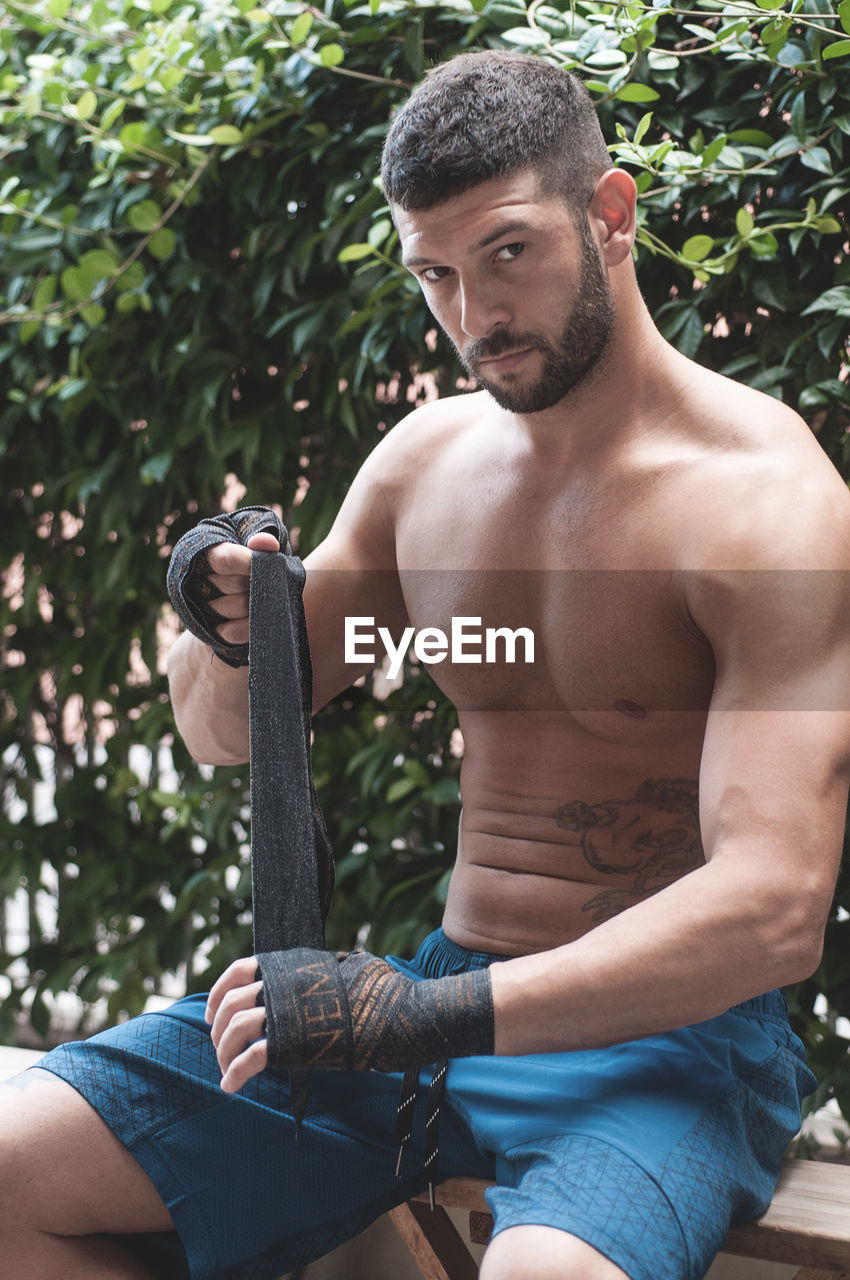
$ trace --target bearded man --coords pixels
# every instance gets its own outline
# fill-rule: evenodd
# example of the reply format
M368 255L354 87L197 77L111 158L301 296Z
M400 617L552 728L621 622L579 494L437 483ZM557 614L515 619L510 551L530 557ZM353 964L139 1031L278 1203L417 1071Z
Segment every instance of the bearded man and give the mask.
M710 1265L732 1222L764 1210L812 1080L777 987L803 979L817 968L842 846L850 767L848 580L850 497L804 423L785 405L691 363L659 336L634 276L635 182L612 165L589 97L574 77L536 58L492 52L461 56L432 71L392 122L381 169L405 264L480 390L419 407L380 442L355 478L328 538L307 558L304 598L318 708L365 671L344 660L345 618L370 615L393 635L474 614L518 620L536 636L534 664L443 662L432 673L458 709L465 748L458 848L442 925L413 959L273 954L237 961L209 993L51 1054L2 1098L3 1256L16 1280L177 1277L268 1280L322 1254L425 1185L425 1092L439 1058L447 1058L437 1174L491 1177L495 1232L481 1268L481 1280L698 1280ZM186 631L170 654L171 689L179 729L197 760L228 765L248 759L247 672L216 656L248 641L249 562L279 545L268 532L208 549L201 574L217 595L207 640ZM345 1054L314 1074L298 1143L285 1073L311 1065L303 1017L319 967L346 1019ZM399 1162L394 1131L400 1074L413 1072L412 1125Z

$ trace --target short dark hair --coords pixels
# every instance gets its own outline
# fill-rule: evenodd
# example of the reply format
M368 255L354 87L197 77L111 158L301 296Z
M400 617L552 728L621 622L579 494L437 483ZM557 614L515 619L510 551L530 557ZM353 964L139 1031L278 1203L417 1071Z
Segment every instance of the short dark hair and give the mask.
M539 57L492 50L460 55L431 69L393 120L384 145L381 172L384 193L389 203L406 210L428 209L486 181L534 168L540 176L541 194L560 196L573 211L584 213L600 176L612 166L591 97L578 78Z

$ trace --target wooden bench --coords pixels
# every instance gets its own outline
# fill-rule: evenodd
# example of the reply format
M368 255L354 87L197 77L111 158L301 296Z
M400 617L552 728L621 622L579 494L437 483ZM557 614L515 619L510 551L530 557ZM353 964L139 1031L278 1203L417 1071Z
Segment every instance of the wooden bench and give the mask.
M731 1229L722 1252L759 1260L801 1266L794 1280L850 1280L850 1166L800 1160L786 1160L771 1206L761 1218ZM445 1209L468 1210L471 1242L486 1245L493 1225L483 1196L489 1182L471 1178L455 1178L437 1187L437 1207L432 1210L424 1194L390 1212L394 1224L426 1280L476 1280L479 1268Z

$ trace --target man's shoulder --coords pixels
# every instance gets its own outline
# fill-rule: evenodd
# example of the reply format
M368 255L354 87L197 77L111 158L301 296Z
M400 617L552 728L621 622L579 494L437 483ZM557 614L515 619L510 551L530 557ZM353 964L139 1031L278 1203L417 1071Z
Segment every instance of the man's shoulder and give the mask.
M385 434L371 456L382 465L393 468L402 467L407 464L419 467L436 448L447 446L483 421L493 403L485 392L458 395L431 400L416 408Z
M388 546L392 542L399 513L408 507L413 493L422 476L437 459L444 459L455 442L465 438L470 427L481 420L487 409L482 401L490 397L472 394L431 401L415 409L383 435L368 455L353 480L335 526L337 530L357 527L361 540L365 534Z
M708 370L700 370L694 381L694 393L689 410L699 445L678 494L692 536L684 539L689 567L725 568L826 566L847 567L850 554L850 491L805 421L785 403Z

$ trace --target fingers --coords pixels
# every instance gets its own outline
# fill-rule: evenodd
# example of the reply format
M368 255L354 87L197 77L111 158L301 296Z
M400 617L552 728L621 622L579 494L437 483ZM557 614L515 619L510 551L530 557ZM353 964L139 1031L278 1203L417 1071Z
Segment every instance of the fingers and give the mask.
M265 1070L268 1064L267 1043L265 1039L254 1040L247 1050L235 1058L223 1075L220 1088L227 1093L237 1093L249 1079Z
M258 1008L253 1005L249 1008L234 1013L219 1040L216 1052L222 1074L221 1087L224 1092L233 1093L241 1089L248 1079L264 1070L268 1063L267 1042L263 1035L265 1011L262 1007Z
M247 546L251 551L267 551L278 552L280 549L280 545L277 539L271 534L267 532L260 532L248 539Z
M234 961L212 988L208 999L206 1019L212 1026L211 1037L222 1073L221 1089L229 1093L236 1092L253 1076L264 1070L267 1064L267 1044L263 1034L266 1009L255 1004L263 983L255 979L257 967L255 958Z
M279 542L269 533L259 533L250 538L247 546L231 543L218 543L207 551L207 561L211 570L210 580L223 594L214 600L215 613L226 619L215 628L222 640L234 644L248 643L249 593L251 558L254 551L279 552Z
M250 984L256 982L257 962L254 957L240 959L232 963L219 978L211 988L208 998L205 1015L207 1023L214 1024L216 1016L226 995L231 992L246 987Z
M278 552L281 544L269 533L260 533L252 536L245 546L237 543L223 542L217 543L208 549L206 553L208 563L213 574L224 578L235 577L241 579L250 577L251 554L255 551Z

